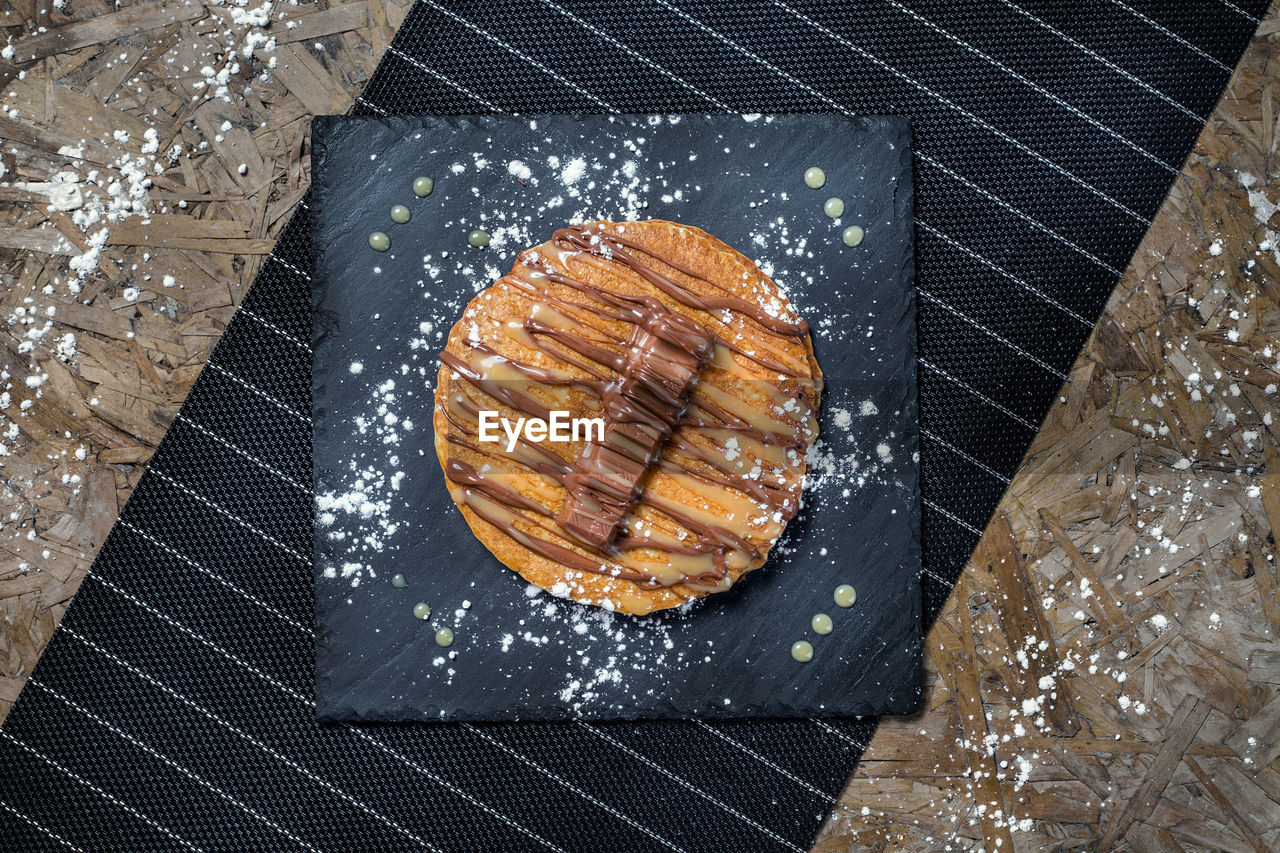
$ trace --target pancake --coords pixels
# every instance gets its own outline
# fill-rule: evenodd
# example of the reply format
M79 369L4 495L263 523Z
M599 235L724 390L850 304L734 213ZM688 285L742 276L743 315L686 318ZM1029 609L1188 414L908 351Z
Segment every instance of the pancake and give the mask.
M652 219L633 223L593 222L561 229L542 245L523 251L510 271L473 299L451 331L441 356L433 419L436 451L452 498L475 535L503 564L551 594L625 613L645 614L728 589L748 572L760 567L799 506L809 451L818 434L816 415L823 381L807 326L775 283L747 258L698 228Z

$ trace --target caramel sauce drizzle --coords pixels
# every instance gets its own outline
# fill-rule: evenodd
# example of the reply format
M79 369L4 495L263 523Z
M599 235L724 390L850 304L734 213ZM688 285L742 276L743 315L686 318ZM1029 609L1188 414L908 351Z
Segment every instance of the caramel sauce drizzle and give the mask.
M524 253L515 269L501 280L533 303L527 317L502 323L502 331L516 343L587 374L524 364L473 340L465 356L443 351L440 360L466 384L447 399L443 414L452 427L446 440L488 458L516 462L531 473L523 476L486 462L478 468L456 457L447 458L445 476L458 488L464 505L528 550L577 570L631 581L642 586L711 591L728 588L730 572L760 558L760 550L735 529L772 541L798 511L800 486L786 487L785 470L803 467L808 440L816 434L817 386L807 374L764 344L748 350L729 339L728 311L746 316L769 338L794 339L809 332L804 319L775 316L756 303L729 294L724 287L621 236L585 225L559 229L547 245ZM567 459L550 446L519 440L509 456L478 441L479 405L467 387L529 417L548 418L549 406L515 385L547 392L574 386L596 397L607 425L604 442L590 441L580 459ZM607 268L707 316L702 324L668 309L657 297L604 291L570 274L570 261ZM752 382L765 403L745 400L698 378L700 369L722 371L739 380L751 380L735 355L800 386L797 399L768 382ZM538 480L558 485L566 495L558 508L532 500L511 484L517 482L543 497ZM654 261L722 292L723 296L698 295L654 266ZM661 477L698 500L677 502L644 486ZM551 293L548 284L564 285L580 294L581 300ZM597 322L628 323L625 339ZM695 437L677 431L683 424L703 428Z

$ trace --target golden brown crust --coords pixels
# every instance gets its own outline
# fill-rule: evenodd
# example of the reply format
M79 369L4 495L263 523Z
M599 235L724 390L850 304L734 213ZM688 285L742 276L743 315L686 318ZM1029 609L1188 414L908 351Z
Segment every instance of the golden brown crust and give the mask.
M616 264L596 263L575 255L563 256L549 243L537 248L535 262L604 291L656 298L670 311L695 319L732 344L792 368L795 378L786 378L741 355L732 355L731 370L712 362L703 367L697 383L707 393L720 392L760 410L780 400L801 399L808 388L813 405L793 417L805 425L807 445L816 438L816 396L821 390L821 377L809 335L777 335L739 312L718 311L712 314L685 306ZM689 581L657 586L575 568L533 551L481 516L464 499L464 488L449 480L450 493L473 532L500 561L534 585L574 599L628 613L643 613L675 606L729 586L747 572L763 564L782 527L768 520L758 502L751 505L762 518L736 519L734 529L753 545L758 557L736 566L730 564L724 581L712 590ZM798 320L782 291L747 258L699 229L658 219L644 222L591 224L645 249L647 263L701 297L736 296L767 307L771 313ZM475 341L513 361L582 378L590 373L553 356L506 330L504 323L529 317L541 301L560 300L558 307L583 324L575 333L597 338L625 337L628 324L571 307L590 301L568 285L547 284L544 298L533 297L516 272L529 269L527 252L508 273L471 301L450 333L444 352L463 358L473 357ZM438 373L434 419L436 454L443 467L452 458L501 475L504 485L555 512L565 498L563 487L507 456L448 441L450 434L461 435L445 411L460 394L513 420L521 413L468 383L446 364ZM694 476L675 476L652 465L643 481L646 498L723 519L732 514L743 515L745 493L734 492L738 500L710 501L696 475L716 472L712 466L682 455L682 463ZM520 385L520 390L551 408L569 411L573 417L596 417L602 408L598 395L578 387ZM663 449L660 459L671 460L671 441L682 441L709 454L724 453L724 445L701 427L681 423ZM632 508L630 521L679 538L690 532L648 502ZM595 559L601 554L547 530L526 513L512 520L515 529ZM779 486L798 500L805 468L803 458L782 467ZM586 444L540 445L569 461L576 459ZM637 549L635 556L663 559L654 549ZM743 442L742 464L751 465L750 442ZM692 276L657 260L665 258L697 274Z

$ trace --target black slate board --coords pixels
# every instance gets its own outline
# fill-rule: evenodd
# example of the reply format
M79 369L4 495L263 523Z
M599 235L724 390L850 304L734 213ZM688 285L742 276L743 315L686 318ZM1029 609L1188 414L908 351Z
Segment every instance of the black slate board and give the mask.
M313 125L314 480L321 507L315 532L318 718L324 721L478 720L719 716L813 717L908 712L917 705L920 685L920 555L910 141L906 119L803 116L318 118ZM628 617L550 597L502 567L472 535L448 497L432 445L431 414L437 351L468 300L509 268L516 254L566 223L594 219L666 218L701 227L753 258L782 286L813 327L815 346L826 377L821 423L827 469L806 492L806 505L764 568L686 612ZM832 604L832 590L841 582L855 585L860 601L847 611ZM837 628L827 637L813 635L808 622L818 610L832 614ZM472 227L488 228L495 240L485 251L468 247L465 236ZM846 215L835 223L822 214L823 200L832 194L846 200ZM798 638L814 642L814 661L798 665L788 651ZM862 247L845 247L839 232L853 222L867 229ZM435 178L435 193L418 200L409 187L416 174ZM808 190L801 175L812 164L827 171L826 187ZM365 241L375 229L391 234L392 251L375 253ZM392 225L387 211L400 202L414 211L409 225ZM433 629L446 624L457 632L451 650L436 646ZM411 607L421 599L435 611L427 624L412 617ZM409 578L406 590L390 585L396 572Z

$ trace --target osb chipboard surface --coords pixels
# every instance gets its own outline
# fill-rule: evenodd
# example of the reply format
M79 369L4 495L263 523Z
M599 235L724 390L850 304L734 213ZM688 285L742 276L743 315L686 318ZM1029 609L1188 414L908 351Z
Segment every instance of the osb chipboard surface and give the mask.
M1280 843L1280 648L1274 640L1280 619L1273 530L1280 521L1280 465L1273 464L1280 425L1265 422L1280 381L1280 277L1274 252L1261 249L1280 189L1276 156L1280 19L1273 8L1123 282L929 641L927 711L883 725L817 844L820 851L986 849L1270 850ZM408 4L383 0L279 6L277 74L258 81L247 63L232 73L225 52L244 47L252 26L236 22L225 7L155 3L118 8L101 0L71 0L63 10L24 2L0 10L22 66L0 64L6 87L0 134L7 187L0 187L0 318L0 367L13 377L3 414L17 424L0 477L0 715L10 706L129 492L308 180L307 120L314 111L343 112L370 74ZM153 183L149 196L174 218L114 226L93 273L75 299L42 293L92 238L70 211L49 213L46 182L60 170L118 178L122 156L162 157L176 143L184 150ZM226 102L201 71L228 67ZM58 359L58 343L75 334L75 357ZM1022 705L1045 694L1057 692L1025 719ZM28 349L22 339L51 320L53 326ZM156 153L145 154L147 127L157 127ZM76 166L58 151L79 147Z

